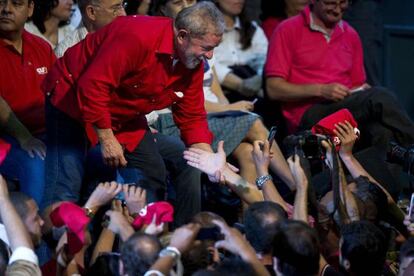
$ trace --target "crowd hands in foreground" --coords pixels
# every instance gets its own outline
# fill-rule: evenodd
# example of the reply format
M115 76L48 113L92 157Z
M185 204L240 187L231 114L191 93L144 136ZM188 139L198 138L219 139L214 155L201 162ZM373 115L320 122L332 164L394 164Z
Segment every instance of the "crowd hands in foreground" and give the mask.
M10 248L12 256L2 255L2 273L9 275L25 275L16 273L27 273L34 275L71 275L75 274L90 275L192 275L292 275L395 275L398 271L396 258L390 258L390 251L397 251L402 244L400 258L400 275L410 275L410 270L408 258L412 258L413 242L409 236L414 233L411 221L406 217L404 221L408 229L400 228L390 222L403 223L404 215L386 190L368 174L353 155L352 150L357 137L350 123L346 122L336 124L335 134L342 140L338 152L329 140L322 141L321 145L325 150L325 163L332 176L331 190L322 198L315 199L308 162L300 148L296 148L294 154L286 159L295 181L296 194L292 205L282 197L271 178L256 186L239 176L233 166L227 163L221 142L216 153L190 148L183 153L187 163L214 178L237 194L247 205L243 216L239 218L242 223L231 228L220 215L208 212L200 212L190 222L170 232L169 223L161 220L162 212L152 212L147 204L146 191L139 187L112 182L100 183L90 195L83 207L67 202L55 204L49 218L44 221L36 214L37 221L30 221L25 213L20 213L21 206L13 201L14 193L10 196L4 178L0 182L0 217L9 238L5 248ZM268 169L272 154L268 141L255 141L252 154L259 178L270 174ZM40 269L34 249L39 245L39 239L34 238L33 227L37 224L43 227L43 238L53 253L52 260ZM52 274L45 268L54 262L55 270ZM384 214L384 210L394 210L393 218ZM347 181L345 169L353 180ZM150 219L144 220L147 214L153 215ZM53 241L47 238L52 233ZM393 249L386 246L393 243ZM116 199L122 194L123 200Z

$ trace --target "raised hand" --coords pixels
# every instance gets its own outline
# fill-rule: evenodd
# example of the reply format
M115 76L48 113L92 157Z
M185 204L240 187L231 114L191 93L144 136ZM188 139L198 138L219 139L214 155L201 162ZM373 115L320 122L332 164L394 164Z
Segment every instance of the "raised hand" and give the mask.
M102 206L110 202L122 189L122 185L117 183L118 182L105 182L99 184L92 193L85 205L85 207L92 209L95 211L101 207Z
M356 134L355 133L353 126L347 121L343 122L345 123L338 123L335 127L334 134L340 139L341 143L341 145L339 153L341 157L349 156L352 155L352 150L356 140L358 138Z
M217 153L208 152L204 150L196 148L190 148L184 151L184 157L187 161L187 164L200 170L208 175L212 179L216 180L218 182L216 179L219 173L224 171L226 167L226 155L223 146L224 142L220 141L218 144L218 148Z
M123 191L126 203L126 207L127 206L130 213L133 214L139 213L140 210L145 207L146 203L146 190L134 185L123 185Z
M268 174L268 170L271 158L272 158L272 154L270 151L270 146L268 141L266 140L264 141L258 140L253 142L253 150L252 155L256 168L258 175L266 175Z
M172 235L171 238L170 242L170 246L177 248L181 254L189 250L197 235L201 227L200 224L196 223L190 223L176 229Z
M290 156L287 160L290 170L294 178L296 185L300 185L300 187L301 187L309 182L308 181L305 173L300 163L300 159L298 155L296 153L294 156Z

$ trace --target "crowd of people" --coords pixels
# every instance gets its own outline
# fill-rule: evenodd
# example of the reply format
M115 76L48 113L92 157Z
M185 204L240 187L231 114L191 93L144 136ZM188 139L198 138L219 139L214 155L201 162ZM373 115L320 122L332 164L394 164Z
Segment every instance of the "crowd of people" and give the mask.
M3 69L0 75L0 275L310 275L414 275L414 198L412 210L399 204L401 174L411 170L414 159L414 124L391 91L378 85L376 54L365 57L371 37L342 18L356 18L363 2L380 2L375 0L262 0L260 22L251 19L245 0L144 0L138 1L102 0L0 0L0 63Z

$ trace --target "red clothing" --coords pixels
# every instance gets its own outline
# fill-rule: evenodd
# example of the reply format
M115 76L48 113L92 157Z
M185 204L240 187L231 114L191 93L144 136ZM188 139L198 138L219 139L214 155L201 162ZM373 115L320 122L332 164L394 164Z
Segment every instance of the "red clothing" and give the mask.
M363 63L363 55L362 46L358 35L354 29L344 21L342 21L336 25L328 41L323 33L319 31L312 30L310 22L310 10L308 6L298 15L288 19L281 23L274 33L270 41L265 72L267 78L272 77L280 77L293 84L320 84L339 83L344 85L349 88L360 86L365 82L365 73ZM314 104L322 100L318 98L314 98L295 102L286 102L282 103L282 110L283 114L287 120L289 131L292 132L297 128L304 112Z
M284 18L269 17L264 20L263 21L261 26L268 40L269 42L271 38L273 33L276 28L285 18Z
M56 59L52 49L46 41L23 30L22 37L23 42L21 55L12 45L6 43L0 39L0 68L2 68L0 75L0 95L8 104L17 117L28 130L33 134L37 134L45 131L45 116L44 95L41 90L41 84L49 70L52 66Z
M51 95L51 103L72 117L85 123L88 135L93 144L97 142L96 135L91 126L103 129L112 128L119 142L130 151L134 150L141 140L147 127L145 116L149 112L171 106L175 122L180 129L182 138L187 145L200 142L211 143L212 137L207 125L202 86L203 78L203 67L201 63L195 70L187 69L180 61L173 65L174 47L173 21L167 18L142 16L131 16L129 17L119 17L110 24L98 31L89 35L82 41L73 47L68 49L63 57L59 59L44 83L44 90Z

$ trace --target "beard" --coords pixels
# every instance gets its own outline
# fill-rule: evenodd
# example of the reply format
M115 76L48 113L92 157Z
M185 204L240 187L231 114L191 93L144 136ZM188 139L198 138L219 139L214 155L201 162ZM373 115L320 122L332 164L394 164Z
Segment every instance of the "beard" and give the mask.
M189 69L194 69L202 62L202 58L199 58L192 54L187 54L186 52L184 60L182 61L186 68Z

